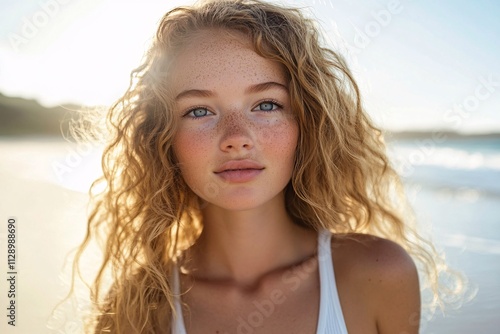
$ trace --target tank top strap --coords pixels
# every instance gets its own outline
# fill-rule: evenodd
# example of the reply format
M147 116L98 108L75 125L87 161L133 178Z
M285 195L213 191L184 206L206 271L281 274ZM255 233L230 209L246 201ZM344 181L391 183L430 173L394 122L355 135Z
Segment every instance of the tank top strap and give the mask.
M336 283L331 251L331 241L332 233L326 230L321 230L318 235L318 255L320 282L320 307L317 330L316 334L348 334L342 311Z
M172 321L172 329L171 334L186 334L186 331L183 318L182 306L180 292L180 285L179 270L176 264L173 268L172 279L174 299L174 310L171 321Z

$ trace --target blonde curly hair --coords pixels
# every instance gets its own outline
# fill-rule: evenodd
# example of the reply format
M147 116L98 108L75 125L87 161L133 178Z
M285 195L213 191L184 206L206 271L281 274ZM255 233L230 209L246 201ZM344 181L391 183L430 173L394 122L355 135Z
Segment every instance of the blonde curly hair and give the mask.
M438 296L438 270L434 248L414 231L412 220L401 218L408 208L400 179L388 160L381 131L373 125L363 109L359 89L343 58L337 53L324 46L314 21L298 10L256 0L204 1L194 6L174 8L162 17L154 40L142 64L132 72L129 89L109 110L107 117L109 140L102 159L104 177L93 184L93 189L103 182L106 186L103 191L93 195L94 206L88 221L88 232L78 252L78 260L92 238L104 240L104 259L92 287L92 298L95 316L92 326L94 332L129 333L169 333L173 306L171 275L177 255L195 241L203 226L199 213L199 202L182 178L172 148L176 125L169 93L169 67L179 50L195 33L205 29L215 28L241 32L249 37L257 54L281 64L285 70L289 81L291 107L299 127L299 136L292 178L284 190L287 210L294 221L315 230L327 229L337 234L358 233L372 234L392 240L403 246L419 264L434 296ZM104 288L105 272L111 268L111 288Z

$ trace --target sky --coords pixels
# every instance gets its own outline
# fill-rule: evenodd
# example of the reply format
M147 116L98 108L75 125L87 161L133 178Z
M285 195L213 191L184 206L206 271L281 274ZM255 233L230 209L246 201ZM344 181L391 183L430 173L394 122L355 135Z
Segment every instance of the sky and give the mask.
M361 88L364 104L369 114L379 126L393 130L452 130L460 132L500 132L500 1L496 0L287 0L271 0L288 5L303 7L321 26L331 47L345 56ZM159 21L164 13L175 6L190 4L190 0L84 0L0 0L0 92L6 95L36 99L45 106L73 103L88 105L109 105L123 93L127 86L130 71L138 66Z

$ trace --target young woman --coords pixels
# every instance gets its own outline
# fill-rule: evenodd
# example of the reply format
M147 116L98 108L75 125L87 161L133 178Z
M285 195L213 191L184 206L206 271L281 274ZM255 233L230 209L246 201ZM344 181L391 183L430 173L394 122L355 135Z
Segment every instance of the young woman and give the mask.
M172 10L164 16L143 64L133 72L131 87L111 109L108 118L112 137L103 157L105 191L99 195L88 224L88 234L81 252L92 237L105 236L104 262L94 284L93 295L96 311L94 333L329 333L418 333L420 313L420 289L414 258L435 284L436 265L425 244L400 214L405 202L399 179L386 158L381 132L369 121L363 109L358 88L341 56L323 46L314 23L299 11L255 0L212 1ZM105 287L106 270L111 269L111 287Z

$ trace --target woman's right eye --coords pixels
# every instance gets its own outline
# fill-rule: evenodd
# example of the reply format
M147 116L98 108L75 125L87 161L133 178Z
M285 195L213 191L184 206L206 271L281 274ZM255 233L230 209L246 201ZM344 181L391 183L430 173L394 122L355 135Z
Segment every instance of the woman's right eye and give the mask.
M196 107L198 108L191 109L186 115L187 116L189 116L193 118L202 118L212 113L208 111L208 109L200 107Z

